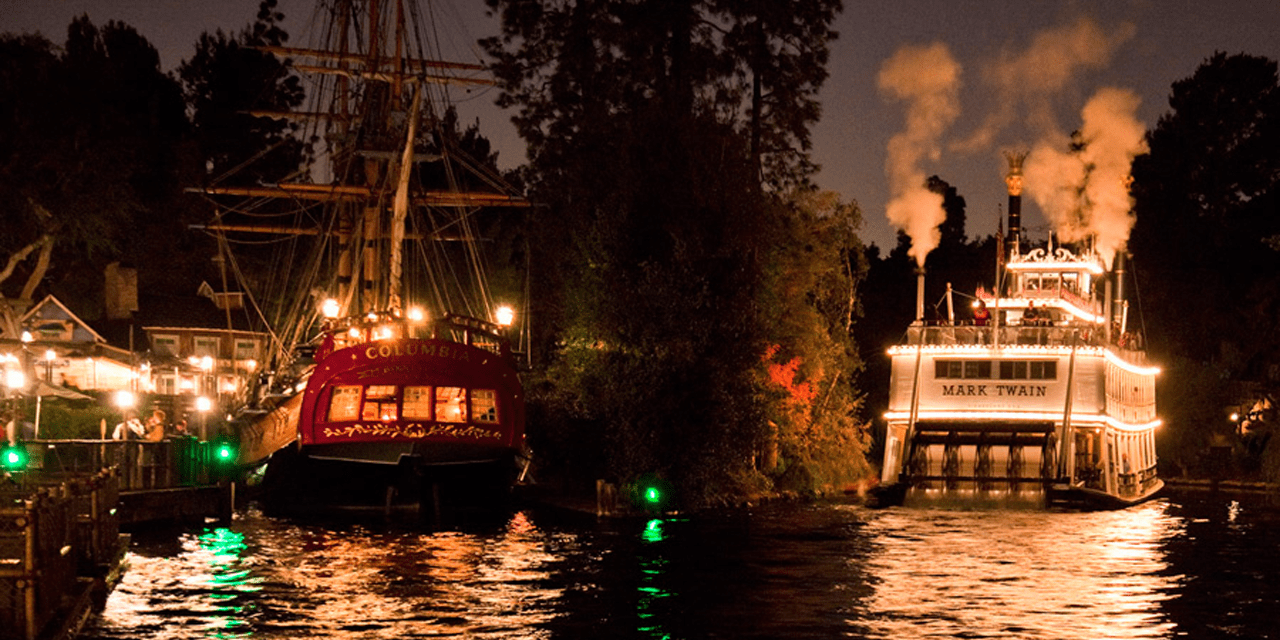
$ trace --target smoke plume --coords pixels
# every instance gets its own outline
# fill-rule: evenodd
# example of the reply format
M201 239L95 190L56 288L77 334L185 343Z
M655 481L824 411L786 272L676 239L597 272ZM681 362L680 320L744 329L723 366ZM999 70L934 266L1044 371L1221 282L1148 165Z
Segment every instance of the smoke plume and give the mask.
M944 43L936 43L926 46L903 46L882 65L878 79L879 90L888 98L906 103L907 109L905 129L890 139L886 164L891 194L886 214L892 224L912 238L911 254L921 266L928 252L937 246L940 236L938 225L944 220L943 197L926 189L926 174L922 166L926 160L938 161L941 151L940 142L944 131L959 115L958 96L960 67Z
M1134 222L1128 185L1131 164L1134 157L1146 151L1145 128L1134 116L1141 100L1131 90L1117 88L1102 88L1088 101L1082 111L1082 124L1079 133L1080 150L1070 152L1064 136L1047 138L1035 146L1024 164L1026 190L1044 213L1063 241L1071 242L1094 236L1096 250L1108 261L1126 244Z
M1054 112L1054 102L1082 71L1105 68L1119 47L1132 37L1135 30L1132 24L1124 23L1109 31L1086 16L1072 23L1039 32L1024 51L1005 50L992 62L984 65L982 75L984 83L992 88L996 97L996 109L987 116L976 131L955 145L957 150L972 151L990 148L996 136L1017 120L1025 121L1029 129L1039 136L1047 132L1060 130Z

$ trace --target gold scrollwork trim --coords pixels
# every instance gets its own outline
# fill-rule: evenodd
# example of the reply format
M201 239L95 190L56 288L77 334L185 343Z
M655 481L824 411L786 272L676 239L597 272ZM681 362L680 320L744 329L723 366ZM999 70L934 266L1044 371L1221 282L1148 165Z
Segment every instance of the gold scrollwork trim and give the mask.
M476 440L497 439L501 437L501 431L464 424L378 423L357 423L339 427L325 427L322 434L328 438L367 436L391 438L421 439L431 437L445 437Z

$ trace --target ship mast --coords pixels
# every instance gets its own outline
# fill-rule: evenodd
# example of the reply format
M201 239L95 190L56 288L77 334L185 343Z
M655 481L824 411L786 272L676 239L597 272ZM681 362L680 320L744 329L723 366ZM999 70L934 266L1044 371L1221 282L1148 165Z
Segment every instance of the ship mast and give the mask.
M402 309L402 254L409 200L408 192L413 162L413 146L416 138L417 126L422 100L422 91L418 90L415 94L409 118L407 139L400 167L400 173L394 202L391 229L388 295L388 309L394 316L400 316Z

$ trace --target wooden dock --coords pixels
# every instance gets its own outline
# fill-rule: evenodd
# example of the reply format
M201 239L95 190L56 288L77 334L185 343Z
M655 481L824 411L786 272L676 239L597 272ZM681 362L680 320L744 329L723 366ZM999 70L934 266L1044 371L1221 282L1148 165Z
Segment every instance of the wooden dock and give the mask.
M93 611L105 604L106 598L122 576L129 543L128 528L161 521L203 524L211 520L228 522L234 508L235 485L229 473L213 457L211 443L183 439L158 442L136 441L58 440L23 443L29 459L27 468L0 476L0 640L46 640L76 637Z

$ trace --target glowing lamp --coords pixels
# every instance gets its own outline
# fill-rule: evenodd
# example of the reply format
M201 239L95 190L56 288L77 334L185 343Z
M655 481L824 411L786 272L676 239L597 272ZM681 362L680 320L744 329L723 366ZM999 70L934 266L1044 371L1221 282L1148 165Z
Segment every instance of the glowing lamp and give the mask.
M353 327L348 330L348 336L353 339L359 339L361 336L361 332L357 327Z
M1239 414L1235 412L1232 412L1229 417L1230 421L1234 422L1238 422L1240 418Z
M34 340L33 335L28 331L23 331L20 338L23 343L29 343Z
M209 356L205 356L200 359L199 364L199 368L206 372L211 371L213 367L213 358Z
M26 386L25 374L23 371L14 369L6 371L6 386L11 390L17 390Z
M501 326L510 326L514 320L514 308L505 305L498 308L495 313L497 323Z
M136 402L135 396L131 391L125 390L117 391L113 399L115 406L121 409L127 409L134 406Z
M333 319L337 317L340 311L339 303L336 299L330 298L325 300L322 304L321 310L324 317L328 319Z
M408 311L408 318L411 322L420 323L424 321L426 317L425 311L420 307L410 307Z
M196 402L195 405L198 412L205 413L211 410L212 406L212 401L207 397L201 396L196 398Z
M57 356L55 351L51 349L45 351L44 357L45 361L50 363L55 360Z

